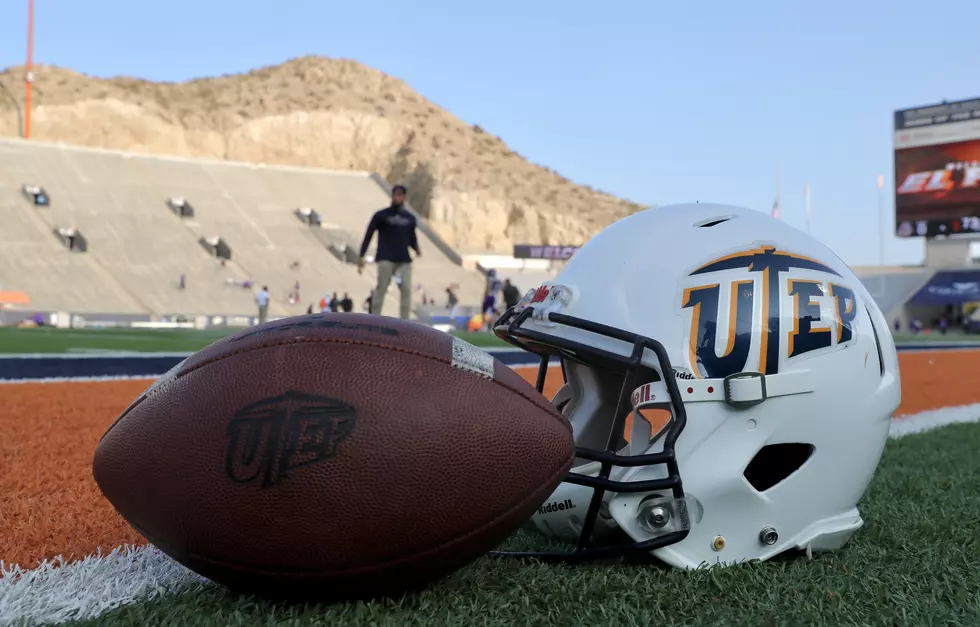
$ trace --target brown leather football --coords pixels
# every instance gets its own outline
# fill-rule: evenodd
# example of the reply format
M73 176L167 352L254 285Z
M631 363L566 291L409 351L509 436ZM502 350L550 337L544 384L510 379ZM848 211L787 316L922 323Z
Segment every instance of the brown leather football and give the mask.
M569 423L519 375L481 350L457 338L420 324L364 314L329 313L288 318L260 325L225 338L192 355L153 384L112 424L99 443L93 462L94 477L107 499L136 530L172 558L210 579L241 590L274 597L313 597L324 600L395 594L420 587L459 568L493 548L525 522L559 484L572 464L575 449Z

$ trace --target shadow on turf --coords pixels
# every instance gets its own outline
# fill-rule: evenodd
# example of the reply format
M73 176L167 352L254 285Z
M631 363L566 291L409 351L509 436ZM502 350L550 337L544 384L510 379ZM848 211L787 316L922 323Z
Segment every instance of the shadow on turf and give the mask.
M495 564L513 564L515 568L524 568L536 564L547 570L567 569L584 573L609 567L630 568L667 573L674 569L646 552L624 557L592 560L579 564L549 563L531 558L515 556L485 556L442 578L420 585L407 584L396 591L365 590L361 595L333 595L329 592L315 594L298 592L274 594L270 590L215 584L215 593L225 600L261 604L276 612L315 611L340 604L376 604L404 609L422 602L420 595L434 591L438 594L452 594L452 591L464 592L473 586L468 581L467 571L479 563L485 567ZM569 551L574 550L575 544L560 542L540 535L529 525L500 545L499 550L508 551L534 550ZM768 561L775 563L790 562L800 559L805 553L801 551L789 551ZM620 536L616 541L631 543L632 539L622 532L618 532ZM503 565L502 575L511 570ZM500 582L506 581L506 577L501 577Z
M650 574L659 573L658 577L675 570L647 552L625 557L591 561L577 564L547 563L530 558L512 557L482 557L443 578L420 585L407 585L396 591L385 592L369 590L357 595L289 594L271 595L268 590L257 590L239 586L234 588L216 584L213 590L214 600L236 604L244 603L261 607L276 614L313 614L344 605L377 605L389 609L410 610L428 604L432 596L440 597L469 594L475 589L484 589L488 584L505 585L517 571L538 565L542 572L555 575L557 570L574 571L585 575L590 572L611 567ZM528 525L502 544L499 550L574 550L574 544L559 542L541 535ZM789 550L766 561L773 566L784 567L800 560L815 561L807 556L805 551ZM488 569L493 573L492 582L482 577ZM619 542L632 542L630 538L620 532ZM744 566L757 566L762 562L752 561ZM696 570L707 571L706 565Z
M346 603L376 603L387 606L404 607L415 603L421 593L442 587L445 593L445 587L465 589L469 587L458 579L462 573L465 581L465 571L482 562L486 565L509 563L519 568L538 563L542 568L559 569L572 569L585 572L594 569L612 566L633 566L668 571L670 567L652 557L648 552L621 558L594 560L579 564L547 563L536 559L516 556L484 556L437 580L417 585L409 582L395 590L366 590L358 594L333 593L329 590L312 592L308 590L265 589L242 584L226 585L213 582L215 593L227 601L247 601L267 605L269 609L280 611L313 610ZM532 550L569 551L575 548L575 544L558 542L540 535L529 524L503 543L498 549L506 551ZM627 535L621 534L621 542L633 542Z

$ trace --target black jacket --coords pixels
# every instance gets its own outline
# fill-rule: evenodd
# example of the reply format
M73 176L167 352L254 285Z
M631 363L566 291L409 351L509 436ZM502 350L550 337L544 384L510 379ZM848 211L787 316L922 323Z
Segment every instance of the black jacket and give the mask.
M512 284L504 286L502 291L505 304L508 309L517 305L521 298L521 295L517 287Z
M369 223L360 251L361 259L365 256L374 234L378 232L378 242L375 261L388 261L398 263L411 263L411 258L407 249L412 248L417 254L421 254L419 249L416 232L416 217L403 208L387 207L376 212Z

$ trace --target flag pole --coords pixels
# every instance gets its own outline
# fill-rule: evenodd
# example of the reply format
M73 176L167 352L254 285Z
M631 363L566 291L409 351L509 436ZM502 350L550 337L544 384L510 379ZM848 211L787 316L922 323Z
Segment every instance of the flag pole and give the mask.
M28 9L27 58L25 72L25 119L24 138L29 140L31 131L31 119L33 72L33 43L34 21L34 0L29 0Z
M805 212L805 229L807 234L810 234L811 228L811 206L810 187L809 183L805 183L804 188Z
M884 175L879 175L877 180L878 194L879 232L879 267L882 268L881 281L881 294L887 294L888 274L883 271L885 264L885 245L886 239L885 235L886 229L886 225L884 205Z
M779 163L777 160L776 167L776 197L771 213L772 217L776 219L781 219L781 199Z

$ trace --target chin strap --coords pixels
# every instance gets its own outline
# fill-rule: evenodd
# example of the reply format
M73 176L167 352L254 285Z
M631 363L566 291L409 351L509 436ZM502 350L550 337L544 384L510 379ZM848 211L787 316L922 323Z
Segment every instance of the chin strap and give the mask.
M724 402L736 408L744 408L757 405L772 397L809 393L813 391L811 374L807 371L766 375L756 372L746 372L736 373L725 378L705 379L677 379L681 400L686 403L701 402ZM668 398L666 387L663 382L646 383L638 388L632 394L634 407L650 404L667 402Z

